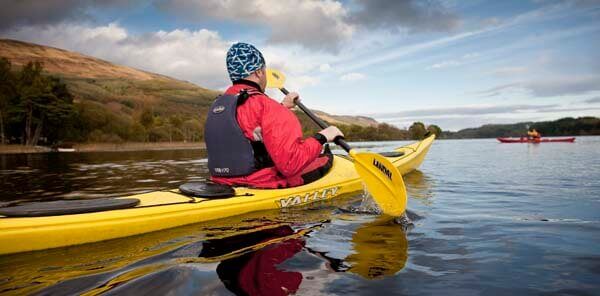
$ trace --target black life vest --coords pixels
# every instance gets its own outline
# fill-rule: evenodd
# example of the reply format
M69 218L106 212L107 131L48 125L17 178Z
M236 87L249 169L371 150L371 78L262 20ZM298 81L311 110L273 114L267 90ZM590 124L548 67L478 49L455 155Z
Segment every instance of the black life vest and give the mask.
M262 168L274 166L273 162L268 153L262 141L249 141L245 136L237 121L237 107L241 105L254 94L249 93L244 90L237 95L222 95L217 98L210 108L207 117L204 136L208 154L208 165L209 171L212 176L226 177L247 176Z

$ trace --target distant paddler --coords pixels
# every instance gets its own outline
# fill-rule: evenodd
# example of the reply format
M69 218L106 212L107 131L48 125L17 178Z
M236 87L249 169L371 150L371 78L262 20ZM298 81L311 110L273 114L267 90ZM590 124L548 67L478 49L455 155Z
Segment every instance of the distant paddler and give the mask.
M541 134L534 128L530 128L528 132L527 133L528 139L531 140L536 141L540 141L541 137Z

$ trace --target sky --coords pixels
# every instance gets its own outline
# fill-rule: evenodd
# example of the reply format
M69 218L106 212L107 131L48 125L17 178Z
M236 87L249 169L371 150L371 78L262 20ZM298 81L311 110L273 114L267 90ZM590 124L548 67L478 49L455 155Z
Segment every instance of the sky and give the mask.
M67 49L127 66L162 74L210 88L224 90L230 84L225 66L225 52L235 41L254 44L265 56L268 66L282 70L287 75L287 88L299 92L304 103L311 108L341 115L365 115L403 128L415 121L438 125L445 130L454 130L486 124L549 120L565 117L600 116L600 0L522 0L512 1L454 0L404 1L384 0L102 0L4 0L0 14L0 38L8 38ZM270 89L267 93L280 100L282 95Z

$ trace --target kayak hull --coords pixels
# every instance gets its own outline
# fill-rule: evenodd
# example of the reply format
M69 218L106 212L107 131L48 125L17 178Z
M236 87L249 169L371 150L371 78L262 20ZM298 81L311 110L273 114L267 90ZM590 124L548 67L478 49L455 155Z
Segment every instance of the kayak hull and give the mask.
M502 143L537 143L558 142L571 142L571 143L575 141L575 137L561 138L544 138L536 140L532 139L528 139L524 137L520 138L504 138L500 137L496 139Z
M256 211L286 208L331 200L337 197L363 190L363 185L354 168L354 164L349 158L336 155L330 172L322 178L312 183L297 187L281 189L254 189L242 187L235 187L236 196L223 199L211 199L188 197L175 190L153 192L124 197L139 199L140 203L132 208L80 214L40 217L21 217L17 218L0 216L0 255L75 245L131 236L201 222L239 215ZM417 168L423 161L435 137L431 136L422 141L396 149L405 154L399 157L389 158L403 175Z

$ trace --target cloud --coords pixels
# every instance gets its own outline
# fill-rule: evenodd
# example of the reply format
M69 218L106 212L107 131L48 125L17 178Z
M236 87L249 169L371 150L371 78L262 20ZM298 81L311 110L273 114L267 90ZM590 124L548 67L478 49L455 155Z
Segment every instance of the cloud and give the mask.
M513 67L504 67L498 68L492 71L492 74L498 76L512 76L525 73L529 70L527 67L519 66L515 66Z
M355 0L351 3L358 7L348 18L349 22L371 29L382 29L396 31L403 29L412 32L443 31L451 31L457 28L460 24L460 19L456 14L449 10L438 1L423 1L371 0Z
M592 91L600 90L600 76L570 76L568 77L564 77L552 79L536 81L524 84L524 87L532 92L533 95L538 97L551 96L570 95L583 94Z
M507 113L514 113L530 111L538 112L540 110L546 110L558 107L558 105L506 105L502 106L468 106L445 108L435 108L427 109L409 110L400 112L388 113L371 114L371 116L378 118L412 117L444 116L457 116L480 115L500 114Z
M343 74L340 78L341 81L357 81L366 79L366 77L364 74L355 72L351 72L353 73L348 73L344 75Z
M105 1L83 0L46 0L42 1L34 0L4 0L0 12L0 31L8 29L15 26L24 25L43 25L60 23L66 20L84 20L89 18L88 9L94 7L102 8L121 7L127 6L140 1L122 0L109 0Z
M479 92L481 95L490 97L497 96L509 91L524 91L529 93L535 97L550 97L568 95L577 95L600 90L600 76L596 75L581 75L579 76L573 76L557 77L535 80L524 82L518 82L501 85Z
M331 68L330 64L325 63L325 64L320 65L319 68L320 72L328 72L332 69Z
M312 1L292 0L287 1L273 0L231 0L227 1L215 0L157 0L156 5L160 10L194 21L207 19L222 20L266 27L270 30L269 41L274 44L299 44L309 49L338 52L344 42L350 40L357 29L363 28L368 30L379 29L394 32L402 30L410 32L452 31L460 25L460 18L437 1L422 2L418 1L403 1L381 0L377 1L357 0L346 2L331 0L316 0Z
M291 44L300 44L308 48L318 50L337 51L341 43L351 37L355 28L344 21L347 11L340 2L331 0L321 1L312 1L292 0L288 1L272 0L232 0L228 1L216 0L164 0L157 2L157 6L164 11L186 18L191 21L208 18L265 26L270 29L269 41L276 44L284 43Z
M3 37L56 47L81 53L120 64L193 82L201 86L216 89L222 89L230 83L225 66L225 54L233 41L223 39L217 32L203 29L197 30L186 30L158 31L140 34L134 34L115 22L104 26L95 26L67 23L60 24L41 26L24 26L8 31ZM274 46L258 47L266 57L268 66L282 70L288 75L287 87L299 91L304 87L315 86L321 81L317 77L308 75L318 72L328 57L315 54L308 54L302 47L290 51L288 47Z
M340 72L366 68L377 64L386 63L400 58L436 48L446 46L450 44L462 41L462 40L477 36L491 30L486 28L485 30L471 31L420 43L397 47L376 52L369 52L365 54L351 57L340 61L340 66L335 68Z
M379 64L388 63L395 60L435 49L447 47L453 44L501 33L534 23L538 23L546 21L555 21L558 19L570 17L579 17L589 11L573 10L570 5L562 4L558 4L544 7L526 12L506 19L490 26L480 26L472 30L419 43L397 46L393 46L383 49L378 49L369 51L362 54L351 56L342 61L341 66L334 65L337 71L342 72L353 71ZM588 34L597 30L598 26L594 23L593 25L582 27L578 27L539 37L534 37L502 47L501 50L495 50L496 55L499 51L507 52L514 52L525 47L543 44L562 39L584 34ZM489 56L495 52L488 52L485 56Z
M586 100L583 102L590 104L600 103L600 95L599 97L594 97Z
M222 39L217 32L202 29L194 31L188 30L158 31L134 36L124 28L115 23L104 26L95 27L68 23L62 23L57 25L43 26L26 26L10 31L6 37L35 43L48 45L78 52L110 61L115 63L190 81L202 86L212 88L221 88L229 83L225 68L225 53L232 42Z
M438 63L434 64L428 67L427 69L438 69L450 67L454 66L458 66L462 64L461 62L454 60L447 60L449 61L445 61Z
M444 68L460 66L461 65L480 56L480 54L476 52L472 52L474 53L468 53L457 59L448 60L433 64L425 69L429 70L434 69L440 69Z

